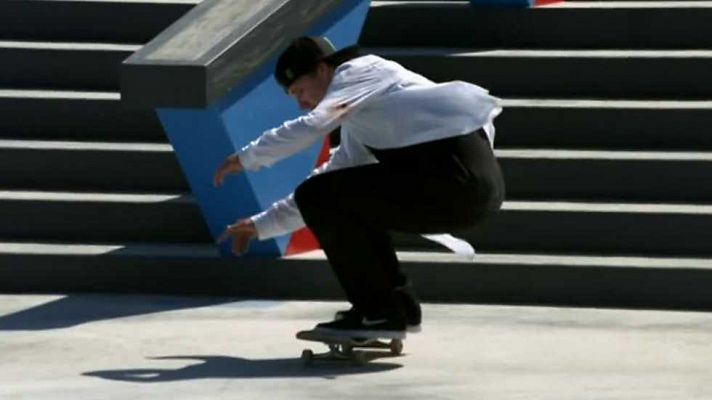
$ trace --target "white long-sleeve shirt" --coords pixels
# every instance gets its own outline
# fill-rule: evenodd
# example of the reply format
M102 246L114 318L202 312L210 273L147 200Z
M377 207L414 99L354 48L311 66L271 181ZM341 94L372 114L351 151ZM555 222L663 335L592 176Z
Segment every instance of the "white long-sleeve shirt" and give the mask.
M238 155L244 168L250 170L271 166L276 162L310 146L341 125L341 143L327 163L313 171L311 175L323 173L327 171L378 162L365 146L378 149L397 148L469 133L482 127L487 134L490 144L494 144L494 128L492 121L501 111L498 100L481 87L460 81L437 84L420 75L406 69L397 63L374 55L367 55L349 61L337 67L324 99L309 113L266 132L241 150ZM258 232L258 238L262 240L291 232L305 226L292 194L251 218Z

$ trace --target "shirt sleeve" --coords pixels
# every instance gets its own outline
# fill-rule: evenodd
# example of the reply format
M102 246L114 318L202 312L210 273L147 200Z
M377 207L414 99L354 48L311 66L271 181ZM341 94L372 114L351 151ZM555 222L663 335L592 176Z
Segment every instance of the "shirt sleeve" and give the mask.
M386 91L395 82L396 76L389 70L379 70L375 64L360 65L356 66L347 63L338 67L324 98L315 109L306 115L284 123L280 126L266 131L257 139L241 149L237 154L242 164L245 169L255 171L262 167L269 167L280 160L288 157L308 147L340 125L343 119Z
M289 233L306 226L304 222L294 199L293 193L287 197L274 203L264 211L251 217L257 229L258 239L263 240ZM328 162L313 170L309 177L344 168L369 164L377 162L370 152L362 145L351 138L343 130L341 144L334 152Z

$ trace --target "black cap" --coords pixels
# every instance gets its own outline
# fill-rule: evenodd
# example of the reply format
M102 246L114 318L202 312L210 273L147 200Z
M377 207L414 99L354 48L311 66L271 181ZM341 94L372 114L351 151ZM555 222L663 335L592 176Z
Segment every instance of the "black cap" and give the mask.
M280 56L277 62L275 73L275 79L286 89L297 79L303 75L312 72L320 62L336 52L334 45L325 37L301 37L294 40L284 51Z

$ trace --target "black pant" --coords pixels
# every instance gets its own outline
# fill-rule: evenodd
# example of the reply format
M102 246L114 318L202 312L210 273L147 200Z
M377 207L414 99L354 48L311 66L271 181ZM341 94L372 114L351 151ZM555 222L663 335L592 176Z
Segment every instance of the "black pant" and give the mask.
M504 183L500 169L484 132L480 130L470 134L394 149L382 150L370 149L380 163L337 170L312 177L301 184L295 192L295 199L305 222L317 237L348 299L357 310L371 318L403 316L401 295L409 292L409 283L398 262L389 231L417 233L442 233L472 227L489 214L499 210L504 197Z

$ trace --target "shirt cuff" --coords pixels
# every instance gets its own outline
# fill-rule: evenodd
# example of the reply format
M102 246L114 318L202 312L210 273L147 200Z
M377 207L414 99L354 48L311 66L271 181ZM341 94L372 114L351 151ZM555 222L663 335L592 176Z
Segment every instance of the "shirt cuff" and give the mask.
M255 215L249 218L254 223L257 233L257 240L264 240L280 235L277 233L275 233L274 225L270 219L269 215L265 211Z
M257 171L260 166L255 158L249 150L249 146L246 146L236 153L240 161L240 163L245 170L253 171Z

